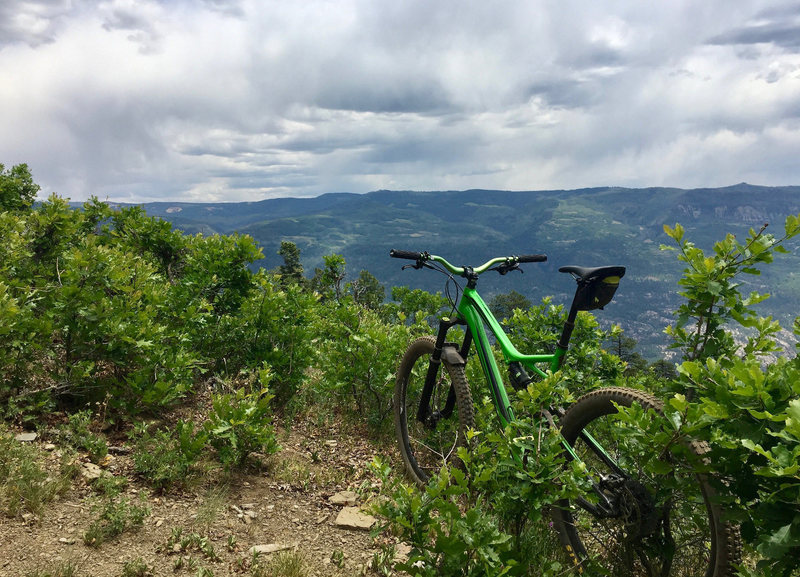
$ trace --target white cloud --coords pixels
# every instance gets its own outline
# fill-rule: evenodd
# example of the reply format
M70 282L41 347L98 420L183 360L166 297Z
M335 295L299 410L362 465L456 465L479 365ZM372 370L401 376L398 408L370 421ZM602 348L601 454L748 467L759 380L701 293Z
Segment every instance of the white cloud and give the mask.
M7 1L0 8L0 160L5 166L26 161L43 187L80 200L92 194L117 200L249 200L282 195L303 196L332 191L363 192L374 189L501 188L524 189L611 185L716 186L746 180L764 185L800 182L800 168L794 161L800 148L800 10L797 5L762 1L646 4L625 1L509 2L312 0L306 2L193 0Z

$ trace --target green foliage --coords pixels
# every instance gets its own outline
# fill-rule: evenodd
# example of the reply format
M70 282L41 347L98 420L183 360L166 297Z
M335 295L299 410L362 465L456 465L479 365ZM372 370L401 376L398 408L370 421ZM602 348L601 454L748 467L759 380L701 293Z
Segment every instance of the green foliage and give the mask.
M385 298L385 290L376 277L366 270L361 270L358 277L350 286L350 290L356 303L367 308L374 310L379 310Z
M4 165L0 163L0 212L5 211L16 211L28 209L33 203L40 188L33 180L32 176L26 164L19 164L14 166L10 169L5 169Z
M193 423L179 420L174 430L158 429L151 433L146 423L139 423L130 435L134 444L132 455L135 471L156 489L166 489L185 486L194 472L196 464L207 442L207 436L203 430L197 431Z
M765 232L766 225L757 231L751 229L744 243L740 243L733 234L728 234L725 239L714 244L711 256L685 239L685 231L678 223L673 229L665 225L664 231L676 242L679 260L687 264L679 284L684 288L679 294L685 299L677 311L677 322L666 331L673 337L675 347L682 350L686 359L690 361L729 355L736 347L732 334L726 330L726 324L733 322L756 331L756 336L748 339L743 352L762 355L776 350L771 338L779 329L778 324L759 317L752 307L770 296L752 291L747 296L741 295L739 277L743 275L761 275L758 265L772 263L774 252L785 252L781 242L800 234L800 224L797 217L789 216L785 224L785 235L779 239ZM675 250L675 247L664 245L664 249Z
M84 543L89 546L97 547L127 531L136 530L142 526L146 517L150 514L150 509L143 505L137 505L125 498L120 499L109 499L99 506L97 518L92 522L83 536Z
M288 241L282 241L278 253L283 258L284 264L281 264L278 271L284 283L292 282L302 284L306 281L303 275L303 267L300 260L300 251L295 243Z
M584 392L620 377L625 367L620 359L603 348L603 342L619 330L616 326L610 333L601 329L596 319L590 312L578 312L570 344L570 349L562 368L564 378L569 381L571 389L575 392ZM504 320L505 329L510 339L520 351L555 352L556 345L568 313L563 305L553 305L551 297L545 297L541 304L524 310L516 309L510 318Z
M561 575L568 565L558 560L563 557L556 535L542 522L543 512L560 498L571 494L576 488L570 477L563 474L565 464L558 434L540 430L536 424L522 425L528 434L519 437L497 434L474 438L470 452L461 451L467 473L457 469L443 469L422 492L400 482L387 480L388 470L384 468L384 481L389 487L389 498L381 503L378 509L404 541L412 546L408 561L396 565L395 569L419 576L463 576L529 575L529 566L536 565L540 575L550 576ZM515 457L515 453L529 458L528 467Z
M396 318L398 322L403 322L413 324L426 320L433 327L440 312L449 306L447 299L439 292L434 294L420 289L413 289L403 286L394 286L391 290L392 299L396 302L389 305L387 310L389 318Z
M187 534L184 534L182 527L174 527L163 549L168 552L178 552L181 554L189 553L195 551L202 553L204 557L210 561L219 561L220 558L209 539L195 532Z
M391 413L395 374L398 354L414 336L426 331L427 327L392 324L384 321L378 312L358 305L349 297L339 302L329 302L322 306L314 328L320 339L315 365L322 373L313 393L317 402L334 406L349 412L376 428L385 426Z
M685 300L678 312L678 319L669 331L686 360L679 368L679 379L672 389L677 392L669 402L677 420L688 434L710 442L709 461L720 481L717 488L733 517L741 523L743 538L756 553L756 575L788 576L800 569L800 380L800 361L783 357L767 364L768 355L780 350L776 335L780 328L777 322L757 315L751 306L767 297L753 293L742 295L739 276L759 274L757 266L771 263L775 252L786 252L781 243L800 233L800 217L791 216L786 219L783 236L777 239L761 230L752 232L743 244L730 235L714 245L713 254L708 256L685 239L682 227L664 229L678 246L678 258L687 264L681 284ZM799 324L795 322L795 334L800 337Z
M323 256L324 264L324 268L316 268L314 276L311 280L311 285L312 289L319 293L324 300L334 299L338 301L341 299L344 293L344 282L346 274L346 263L343 256L335 254Z
M260 272L253 277L253 289L244 301L236 315L227 315L220 318L213 325L200 325L196 327L197 347L209 357L215 356L214 369L224 374L238 376L241 370L258 372L265 363L272 368L270 387L275 396L275 407L282 408L289 402L305 380L305 374L312 361L314 335L312 327L312 320L316 312L317 298L297 284L283 285L273 276Z
M516 309L524 311L530 308L532 304L530 300L515 290L513 290L508 293L495 295L488 304L491 311L497 319L501 321L511 317Z
M66 463L62 463L62 471L54 475L43 466L43 456L35 445L22 443L0 426L0 513L13 517L29 512L39 516L46 504L69 488L71 475L67 471Z
M152 575L152 571L141 557L139 557L131 561L124 562L121 577L147 577Z
M271 423L271 412L269 404L273 397L266 388L269 378L269 370L264 368L259 379L263 389L248 392L241 388L232 393L216 394L212 396L212 410L204 426L209 442L216 450L220 460L226 468L239 467L245 463L248 456L254 452L269 454L277 452L279 448Z
M92 410L85 410L76 412L68 416L68 424L57 433L57 437L67 443L75 449L86 451L93 462L97 463L108 454L108 444L105 438L94 433L91 429L93 419Z

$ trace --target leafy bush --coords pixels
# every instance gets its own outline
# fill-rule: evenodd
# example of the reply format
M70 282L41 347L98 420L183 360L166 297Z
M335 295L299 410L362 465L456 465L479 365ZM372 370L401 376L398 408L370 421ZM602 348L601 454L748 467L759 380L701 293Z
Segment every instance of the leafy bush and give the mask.
M314 329L319 339L318 353L315 367L323 372L315 388L316 402L335 406L366 421L370 425L377 428L384 427L391 412L395 375L399 351L403 351L413 337L428 330L426 325L391 324L383 320L380 313L356 303L349 296L340 302L330 301L322 306Z
M781 326L770 318L761 318L752 306L768 297L757 293L741 294L740 275L759 275L757 266L771 263L774 253L786 252L781 243L800 234L800 217L790 216L785 221L783 237L776 238L762 230L752 231L742 244L731 234L714 245L712 254L708 255L686 239L681 225L664 229L677 245L678 258L687 265L680 283L685 300L677 312L677 322L668 330L686 359L679 368L679 379L672 386L673 396L669 403L688 434L711 442L709 460L718 479L717 490L725 501L731 516L741 523L742 537L755 552L756 566L745 568L746 574L787 577L800 569L800 378L800 360L783 357L768 363L769 355L781 350L775 337ZM794 334L800 338L800 321L795 320Z
M214 394L212 400L212 410L204 426L208 441L216 450L220 460L226 468L238 467L244 464L248 456L255 451L270 454L277 452L279 448L271 422L271 413L270 402L273 397L266 387L272 377L268 367L264 367L259 374L258 382L261 388L251 391L241 388L232 393Z
M196 431L193 423L179 420L173 431L160 429L151 433L146 423L137 425L131 435L134 442L132 457L134 464L134 470L155 488L166 489L176 486L184 486L191 477L194 467L207 443L207 436L203 430Z
M93 417L91 410L84 410L69 415L67 425L58 433L58 437L67 443L75 449L86 451L92 461L96 463L108 454L108 444L105 438L91 431L91 425Z
M601 344L611 335L621 330L616 326L609 332L601 329L597 320L591 313L582 311L578 313L568 352L562 370L565 378L569 379L571 388L576 392L585 392L591 389L614 381L622 375L625 367L618 357L605 350ZM524 310L516 309L509 318L503 321L510 339L520 351L554 352L568 313L563 305L553 305L551 297L545 297L540 304Z
M561 499L577 495L579 475L572 475L565 459L560 435L545 422L534 419L518 419L503 432L472 432L469 450L459 449L464 469L444 469L432 479L422 492L395 479L391 481L388 467L376 465L390 496L377 507L403 541L413 546L408 560L395 567L414 575L486 575L529 575L529 567L536 565L540 575L554 576L563 574L569 566L555 532L550 529L548 509ZM557 375L540 388L532 386L514 399L515 414L535 414L541 403L550 403L545 396L556 390ZM479 412L478 421L485 425L492 407L485 405Z

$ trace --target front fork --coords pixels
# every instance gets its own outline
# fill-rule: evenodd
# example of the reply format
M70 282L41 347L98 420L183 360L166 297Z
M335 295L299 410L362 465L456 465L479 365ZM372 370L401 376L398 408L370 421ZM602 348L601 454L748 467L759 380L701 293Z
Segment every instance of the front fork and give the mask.
M445 347L456 347L446 342L447 333L454 325L466 325L465 321L458 319L453 320L443 318L440 322L433 352L431 356L420 400L417 416L418 421L433 429L440 418L449 418L455 409L456 397L454 387L450 387L444 408L440 411L434 411L431 407L431 399L437 380ZM472 334L467 330L459 352L461 359L466 360L472 341Z

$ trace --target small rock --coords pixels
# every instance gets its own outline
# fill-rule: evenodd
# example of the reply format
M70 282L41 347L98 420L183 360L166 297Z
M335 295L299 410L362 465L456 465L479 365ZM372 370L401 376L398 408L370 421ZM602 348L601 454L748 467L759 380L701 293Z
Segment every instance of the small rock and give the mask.
M241 515L242 513L242 509L235 505L231 505L230 508L238 514Z
M30 442L34 441L37 437L37 433L33 432L27 433L20 433L15 436L15 440L22 442Z
M250 548L248 552L251 554L257 553L260 554L268 554L283 550L290 549L291 547L290 545L282 544L274 544L269 544L257 545Z
M344 507L336 517L335 523L338 527L357 529L369 529L376 523L376 519L369 515L363 513L356 507Z
M245 517L249 517L251 519L256 519L258 516L257 512L252 510L246 510L245 509L244 514Z
M254 509L256 505L253 503L247 503L241 505L241 508L246 510L247 509Z
M47 451L53 451L56 449L56 445L51 443L46 443L43 448Z
M327 440L324 442L326 446L333 448L337 447L338 443L336 440Z
M329 498L328 502L333 505L340 505L353 506L356 504L358 497L356 493L351 491L343 491L333 495Z
M59 543L70 545L74 544L75 543L75 539L62 537L58 539Z
M403 562L407 561L412 549L410 545L403 543L396 544L394 562Z
M100 467L95 464L90 462L86 462L81 464L81 474L86 480L91 481L95 480L101 477L106 474Z

